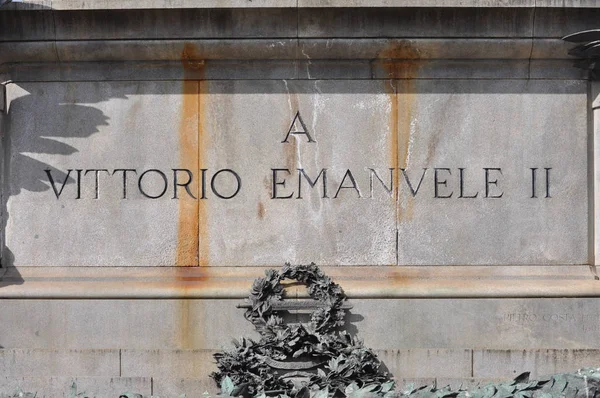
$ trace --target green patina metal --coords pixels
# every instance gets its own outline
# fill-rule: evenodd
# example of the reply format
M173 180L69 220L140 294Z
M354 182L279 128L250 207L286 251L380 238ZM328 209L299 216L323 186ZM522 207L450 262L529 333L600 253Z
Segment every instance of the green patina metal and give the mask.
M441 398L445 397L474 398L549 398L553 397L582 398L600 398L600 369L584 369L572 374L559 374L537 380L530 380L527 372L509 382L454 388L447 386L439 388L435 385L416 388L410 385L399 391L390 375L382 370L382 364L373 351L365 347L362 341L343 330L346 311L351 308L341 287L335 283L314 264L293 266L286 264L281 271L267 270L265 277L255 280L247 302L237 307L246 308L245 317L254 324L261 337L258 342L246 337L234 342L235 349L215 354L218 370L210 376L221 386L222 395L235 397L322 398L340 397L355 398L375 397L386 398ZM283 280L291 280L305 285L312 300L292 301L287 298L282 284ZM297 323L287 324L282 313L294 310L312 310L308 324Z
M569 50L568 54L579 59L574 66L581 69L588 70L592 79L597 80L600 76L600 29L594 29L579 32L563 37L562 40L572 43L577 43L577 45Z
M219 371L211 375L219 385L228 380L236 386L234 394L248 396L263 394L271 396L284 395L290 396L301 390L328 391L328 395L332 395L337 391L341 392L354 383L359 386L374 386L379 390L392 391L394 384L389 375L381 369L381 363L373 351L365 347L361 340L342 330L347 309L351 308L341 287L335 283L314 264L293 266L286 264L280 272L273 270L267 271L265 277L257 279L252 286L252 291L245 304L240 306L246 308L245 317L253 323L262 337L258 342L244 337L233 350L215 354ZM305 285L313 300L295 301L286 301L282 280L291 280ZM281 314L294 310L312 310L308 324L287 324Z

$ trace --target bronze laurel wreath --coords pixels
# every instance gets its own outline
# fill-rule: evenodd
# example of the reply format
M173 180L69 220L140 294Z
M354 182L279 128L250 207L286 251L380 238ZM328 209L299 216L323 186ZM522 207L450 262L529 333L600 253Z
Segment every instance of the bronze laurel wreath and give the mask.
M345 311L340 308L346 299L343 289L320 270L315 264L292 266L288 263L284 265L280 273L274 270L266 270L266 276L255 280L248 300L252 306L245 314L246 319L252 322L260 333L266 338L276 336L278 330L287 327L282 324L282 319L273 314L272 303L276 301L281 301L283 294L283 287L280 282L287 279L297 281L306 285L310 296L324 304L324 307L318 309L312 313L310 323L307 328L311 332L327 333L336 328L344 325Z
M219 371L210 376L219 384L228 377L236 387L231 395L248 397L263 393L271 396L286 395L292 397L298 392L298 386L275 371L268 365L273 361L283 361L295 358L316 358L321 365L317 371L303 387L303 389L328 391L326 395L333 397L338 390L341 394L350 385L378 387L387 382L387 389L393 385L387 373L380 371L380 361L372 351L364 347L362 341L339 329L344 323L345 311L342 307L346 297L341 287L335 283L314 264L293 266L286 264L280 272L273 270L266 271L265 276L254 281L248 301L251 306L244 316L254 324L262 337L258 342L245 338L234 342L235 349L214 354ZM311 315L310 324L286 325L273 309L273 303L282 300L284 293L282 280L294 280L306 285L310 296L322 304Z

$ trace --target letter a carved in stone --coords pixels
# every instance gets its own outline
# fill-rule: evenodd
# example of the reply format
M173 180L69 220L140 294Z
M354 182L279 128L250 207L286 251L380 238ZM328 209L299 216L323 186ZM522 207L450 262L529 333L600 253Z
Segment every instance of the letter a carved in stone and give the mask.
M289 128L285 138L281 143L287 143L290 135L306 135L308 142L316 142L311 136L307 129L305 124L302 119L300 114L298 110Z

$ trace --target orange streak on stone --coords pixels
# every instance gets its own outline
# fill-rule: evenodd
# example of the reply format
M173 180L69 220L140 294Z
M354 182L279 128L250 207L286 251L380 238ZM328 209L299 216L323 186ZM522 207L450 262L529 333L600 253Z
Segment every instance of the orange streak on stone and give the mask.
M391 110L389 121L390 143L389 153L390 163L390 167L393 167L396 173L398 173L399 162L398 155L398 129L399 117L398 100L396 82L392 80L384 82L386 91L388 93ZM394 184L393 201L396 202L398 198L398 184L400 178L396 177L397 182Z
M412 116L415 103L415 83L414 79L418 77L420 67L422 62L419 50L414 47L410 41L395 42L378 54L378 58L383 60L382 67L390 78L402 80L394 80L395 95L392 100L392 112L390 124L395 136L392 140L391 151L395 151L392 164L397 173L397 179L395 200L397 201L397 220L398 224L402 219L411 219L413 211L414 199L407 189L400 189L401 184L405 183L402 173L399 169L408 167L408 161L410 145ZM407 203L404 208L402 202Z
M411 79L407 80L400 80L399 85L398 104L400 112L399 116L398 143L398 159L399 167L407 170L410 145L412 119L416 98L414 80ZM415 200L410 193L408 189L404 189L402 197L398 196L398 220L403 218L408 219L412 218L414 202ZM415 178L420 178L420 174L414 172L419 170L411 170L413 188L418 181L415 182ZM405 180L400 170L398 176L400 181ZM406 204L405 208L401 207L402 198Z
M181 114L181 121L179 131L179 167L191 170L195 178L190 190L198 198L198 183L197 179L198 161L197 125L198 93L198 84L194 81L183 81L183 102ZM178 188L179 219L178 224L178 238L176 266L198 266L198 216L199 206L198 201L190 197L184 188ZM182 178L188 178L181 171L178 175Z
M206 122L205 124L206 106L209 93L207 80L198 81L198 160L204 164L203 168L209 168L205 163L207 158L208 138L206 134ZM199 201L197 219L199 222L198 227L199 259L199 266L210 266L210 249L209 244L210 240L209 233L209 224L207 208L208 204L206 199ZM206 178L206 183L209 184L208 174Z
M191 44L185 44L181 55L181 59L184 73L184 79L182 83L182 97L181 120L179 130L179 167L191 170L194 176L194 180L190 187L196 199L191 198L183 188L179 188L178 197L179 210L178 215L178 240L176 256L176 266L199 266L199 216L201 203L200 199L199 180L201 176L199 172L199 137L198 133L199 107L199 85L197 81L191 79L203 71L204 61L198 61ZM186 178L185 174L181 173L181 178Z

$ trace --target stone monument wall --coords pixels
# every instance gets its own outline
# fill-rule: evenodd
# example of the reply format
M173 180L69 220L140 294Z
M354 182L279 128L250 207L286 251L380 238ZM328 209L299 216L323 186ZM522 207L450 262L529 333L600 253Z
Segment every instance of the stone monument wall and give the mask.
M399 381L454 383L510 378L526 370L536 375L600 365L597 337L600 327L600 283L596 274L597 230L597 84L569 58L563 35L599 27L600 10L595 1L518 0L514 1L308 0L121 1L40 0L8 4L0 9L1 261L0 278L0 392L11 392L17 385L56 397L74 378L82 389L105 396L130 390L157 395L211 391L212 353L229 345L232 338L258 335L235 306L247 295L253 279L286 263L317 263L344 288L354 305L348 320ZM306 296L305 290L289 287L289 297Z

